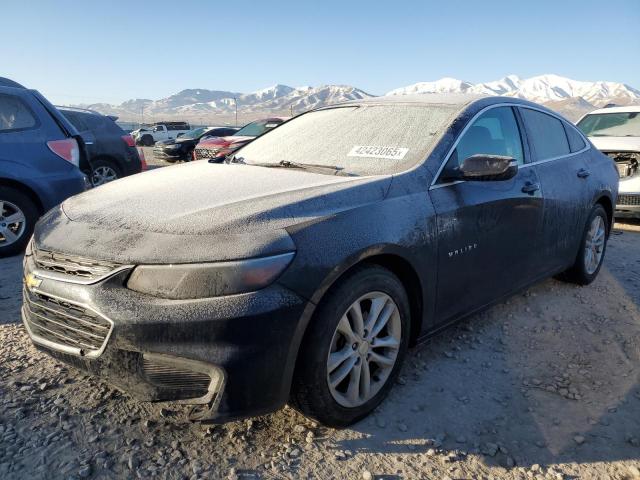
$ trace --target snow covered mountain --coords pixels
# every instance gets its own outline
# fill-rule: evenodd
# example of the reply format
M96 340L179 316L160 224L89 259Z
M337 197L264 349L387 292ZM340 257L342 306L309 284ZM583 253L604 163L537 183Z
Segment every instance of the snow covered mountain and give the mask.
M556 102L573 98L580 98L595 107L603 106L609 103L624 104L640 102L640 91L622 83L598 81L594 82L578 81L551 74L522 79L515 75L511 75L496 81L475 84L451 78L445 78L432 82L423 82L392 90L386 95L399 95L417 93L468 93L511 96L530 100L541 103Z
M236 92L199 89L188 89L166 98L155 101L144 99L129 100L119 105L110 105L102 103L81 106L107 114L117 115L122 119L158 118L169 119L178 117L190 119L207 118L213 115L230 115L235 113L236 101L239 114L245 116L255 114L288 114L292 111L298 113L321 106L344 101L370 97L371 95L355 87L343 85L328 85L317 87L304 86L296 88L279 84L247 94Z
M237 102L238 113L243 121L265 115L298 113L329 104L373 96L360 89L346 85L334 85L293 87L278 84L250 93L200 89L188 89L160 100L139 99L129 100L119 105L111 105L102 103L82 106L108 114L119 116L122 120L185 119L193 122L228 120L235 112ZM527 99L547 105L574 119L586 112L609 103L624 104L640 103L640 91L622 83L598 81L594 82L577 81L556 75L550 74L523 79L515 75L510 75L499 80L476 84L448 77L435 81L418 83L389 91L387 95L442 93L468 93L509 96Z

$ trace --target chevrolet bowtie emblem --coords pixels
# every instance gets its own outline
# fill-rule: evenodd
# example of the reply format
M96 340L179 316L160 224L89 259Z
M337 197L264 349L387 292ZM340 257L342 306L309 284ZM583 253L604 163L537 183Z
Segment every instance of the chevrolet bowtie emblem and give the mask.
M27 288L30 290L37 288L41 285L42 281L43 280L30 273L25 276L24 282Z

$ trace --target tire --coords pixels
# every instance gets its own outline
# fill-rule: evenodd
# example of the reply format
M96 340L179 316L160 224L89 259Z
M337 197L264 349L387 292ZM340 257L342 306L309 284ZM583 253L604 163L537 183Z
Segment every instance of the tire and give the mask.
M141 138L141 144L148 147L153 146L155 142L154 141L152 136L147 134L148 135L143 135Z
M112 161L100 158L91 162L92 166L92 171L90 176L93 186L96 187L115 180L122 177L119 167Z
M587 285L593 282L598 275L604 259L609 232L610 225L606 211L600 204L596 204L591 211L586 223L581 240L579 250L574 263L569 269L558 276L559 279L580 285ZM598 249L592 240L593 234L594 223L601 225L601 235L601 245ZM597 264L588 261L596 255L595 250L600 254L597 258ZM591 249L588 245L592 245Z
M39 219L40 213L34 201L27 195L21 191L10 187L0 186L0 257L4 257L17 254L23 251L33 233L36 221ZM22 222L9 223L6 219L12 219L21 218ZM7 237L12 234L12 239ZM18 213L18 217L14 216Z
M379 405L389 392L400 369L407 351L410 328L410 309L407 294L400 280L387 269L372 265L365 265L355 269L331 288L322 301L312 319L301 345L293 379L290 400L291 406L306 416L312 418L329 427L345 427L363 418ZM375 332L377 322L367 324L368 314L375 300L377 306L384 305L377 319L382 322L385 312L393 311L385 325L372 341L369 336L372 345L385 341L397 342L397 347L372 347L359 336L356 344L341 332L346 331L341 320L345 318L349 327L356 325L352 308L356 303L360 306L364 327L373 325L372 332L364 331L365 338ZM361 375L365 378L365 366L371 380L369 391L364 390L360 379L357 383L357 397L349 394L349 383ZM371 359L374 355L385 360L386 367ZM338 380L346 369L350 371L342 380ZM338 382L332 389L329 384L330 380ZM344 361L337 360L347 355ZM357 332L357 327L349 331ZM335 359L329 356L333 352Z

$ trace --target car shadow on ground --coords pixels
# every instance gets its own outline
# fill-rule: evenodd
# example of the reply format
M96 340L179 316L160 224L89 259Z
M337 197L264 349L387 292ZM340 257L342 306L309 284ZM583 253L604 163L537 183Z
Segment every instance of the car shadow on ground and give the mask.
M632 298L622 285L628 274L615 266L604 270L593 286L583 288L548 280L500 305L467 320L411 353L398 385L372 418L364 420L354 427L360 438L342 440L340 447L354 451L389 453L419 453L440 446L453 454L481 453L487 465L526 466L537 464L607 462L640 458L640 380L638 374L640 363L640 318L638 297Z

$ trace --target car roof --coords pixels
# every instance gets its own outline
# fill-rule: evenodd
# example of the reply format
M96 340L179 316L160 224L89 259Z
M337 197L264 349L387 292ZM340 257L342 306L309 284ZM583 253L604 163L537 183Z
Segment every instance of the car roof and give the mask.
M632 106L612 107L604 108L592 111L587 114L589 115L595 114L618 113L640 113L640 105L630 105Z
M486 106L499 103L507 103L533 107L557 114L542 105L519 98L507 96L493 96L474 94L461 94L453 93L449 94L427 93L422 94L398 95L391 95L352 100L347 101L320 108L330 108L334 106L361 105L422 105L426 106L433 105L449 106L461 110L470 105L476 103L481 103Z
M15 88L26 89L24 86L12 80L5 77L0 77L0 86L5 87L10 87Z

